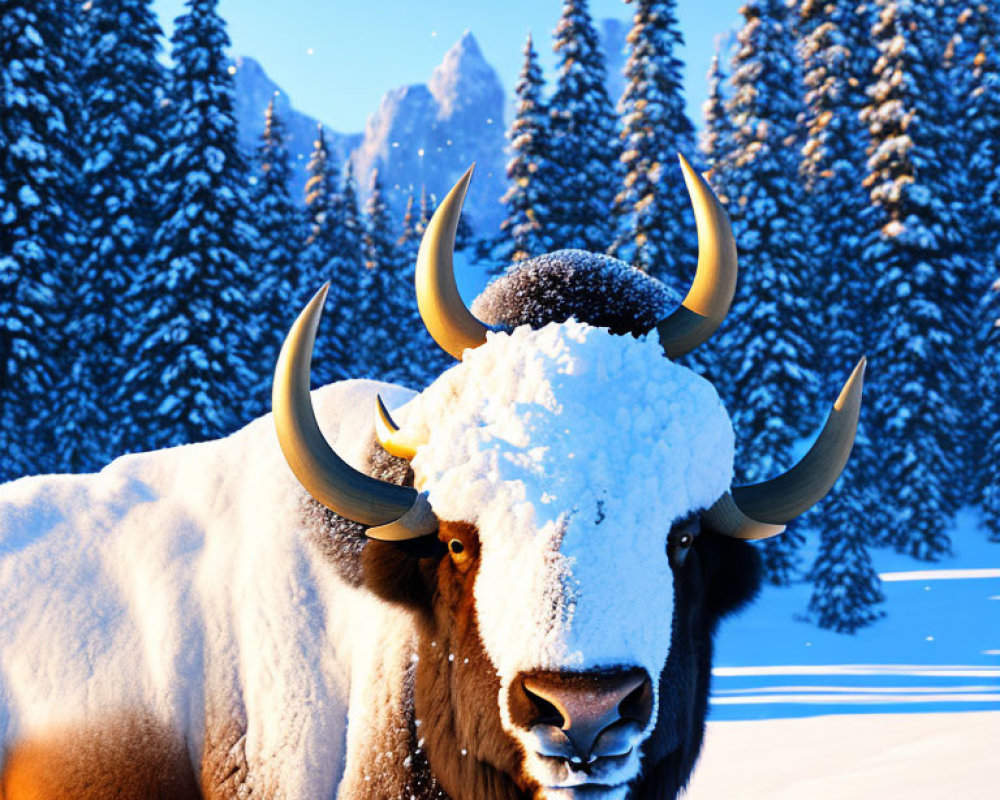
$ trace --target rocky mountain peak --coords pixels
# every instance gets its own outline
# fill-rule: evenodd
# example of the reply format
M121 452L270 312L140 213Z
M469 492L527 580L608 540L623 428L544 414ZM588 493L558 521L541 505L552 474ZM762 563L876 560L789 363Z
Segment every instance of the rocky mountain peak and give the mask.
M478 167L466 204L467 217L478 232L491 234L497 231L504 212L499 200L505 190L505 93L497 73L487 61L474 35L467 30L447 51L427 82L395 88L384 95L377 110L369 117L364 134L343 134L326 129L335 161L352 160L362 199L367 196L370 172L377 167L394 214L400 219L409 192L419 195L422 186L440 199L473 161ZM240 134L243 147L251 153L260 141L264 110L272 97L287 123L295 173L294 197L301 200L307 162L316 134L317 121L295 110L286 94L267 75L262 66L252 58L241 57L233 63ZM614 101L621 94L627 24L617 20L602 20L599 25L602 47L607 57L609 91Z
M380 171L389 201L397 210L402 208L409 192L419 195L422 186L440 198L474 160L478 166L467 204L467 212L479 230L489 231L499 227L502 209L498 201L504 190L503 152L504 148L504 90L497 74L485 59L474 36L467 30L446 53L427 84L417 84L390 91L384 96L379 108L368 120L363 141L352 156L356 174L362 177L377 167Z
M451 119L477 110L492 111L503 108L504 91L496 72L485 59L473 34L466 30L461 37L446 53L441 63L434 71L427 87L440 106L441 119ZM502 119L497 117L492 124L502 125Z

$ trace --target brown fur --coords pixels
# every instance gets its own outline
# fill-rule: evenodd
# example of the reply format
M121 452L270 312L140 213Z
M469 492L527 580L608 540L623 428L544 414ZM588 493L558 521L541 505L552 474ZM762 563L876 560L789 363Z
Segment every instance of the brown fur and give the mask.
M244 718L237 719L221 714L214 714L210 712L206 721L206 736L200 772L200 783L205 800L227 800L247 795L246 786L249 773L245 750L246 732L246 722Z
M537 788L522 774L523 755L519 746L502 728L498 710L499 678L482 645L474 605L473 588L478 568L479 547L476 529L470 524L442 522L438 536L443 544L457 537L465 544L464 558L442 557L438 565L432 625L422 632L415 690L415 715L421 722L420 730L435 778L453 800L513 800L532 796Z
M366 542L362 558L365 587L387 601L397 603L417 612L420 628L418 659L413 689L414 694L411 751L413 770L418 776L421 769L427 774L418 780L423 791L414 794L420 800L522 800L533 795L534 787L522 776L520 747L503 731L498 712L499 679L480 641L474 606L473 588L478 567L479 545L475 528L469 524L442 522L437 540L429 538L406 543ZM459 538L466 548L459 558L448 554L448 541ZM409 796L403 786L412 787L412 778L401 771L400 778L411 782L399 785L399 796Z
M140 712L128 712L113 716L103 723L63 727L19 741L7 752L0 784L0 800L202 800L189 754L183 740L173 731L147 714Z

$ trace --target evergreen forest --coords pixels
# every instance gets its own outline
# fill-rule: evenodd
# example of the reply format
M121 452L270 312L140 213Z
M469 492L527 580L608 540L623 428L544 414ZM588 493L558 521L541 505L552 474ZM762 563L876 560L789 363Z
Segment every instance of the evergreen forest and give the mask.
M691 280L697 239L676 153L703 169L731 216L740 253L740 281L733 309L721 331L688 362L717 386L736 426L738 482L774 477L795 460L860 355L869 357L863 416L854 455L834 492L785 534L762 543L767 579L776 584L808 579L814 587L807 615L822 627L849 633L878 620L884 601L870 551L876 545L935 562L953 549L946 532L958 507L976 506L992 541L1000 540L1000 2L990 0L746 0L732 45L717 53L707 78L710 94L697 128L685 111L676 0L627 0L632 17L622 97L608 96L604 60L587 0L565 0L552 43L558 64L548 83L539 66L536 39L527 37L509 125L505 219L498 231L462 227L458 247L493 270L563 247L610 253L682 292ZM94 471L121 454L225 436L269 410L271 371L290 318L325 281L332 285L314 359L314 383L369 376L422 389L450 363L420 326L412 286L416 250L443 186L412 186L404 217L393 217L377 169L363 175L333 158L322 126L317 130L304 197L293 196L284 122L272 103L254 152L238 146L228 34L216 0L189 0L168 43L148 0L0 0L0 482L33 473ZM815 559L803 557L805 534L820 541Z

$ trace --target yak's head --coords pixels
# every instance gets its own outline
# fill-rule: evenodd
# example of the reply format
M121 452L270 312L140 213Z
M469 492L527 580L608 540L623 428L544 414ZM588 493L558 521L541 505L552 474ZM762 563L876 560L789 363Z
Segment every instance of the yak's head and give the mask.
M376 429L384 450L410 462L411 487L387 483L353 470L335 454L319 433L309 397L309 362L324 293L313 299L290 332L278 364L273 404L282 447L294 472L312 496L343 517L368 526L363 558L365 585L384 598L416 609L421 628L416 697L421 736L434 775L452 797L622 798L671 797L687 778L701 743L714 627L721 615L751 598L759 582L756 554L743 540L769 537L826 493L848 458L857 419L863 362L851 377L816 444L796 467L770 482L731 489L734 446L732 425L712 385L672 360L709 338L729 309L736 282L736 251L727 217L706 183L682 161L699 231L699 264L694 284L678 310L666 314L662 284L607 257L568 250L523 263L488 288L475 307L487 326L460 301L451 268L454 237L469 174L445 198L426 231L415 277L421 316L436 341L461 361L401 410L397 424L379 401Z

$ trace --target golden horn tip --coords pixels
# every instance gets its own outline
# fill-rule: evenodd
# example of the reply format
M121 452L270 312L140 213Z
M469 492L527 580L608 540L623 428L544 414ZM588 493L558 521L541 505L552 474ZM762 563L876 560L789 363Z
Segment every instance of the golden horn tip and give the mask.
M853 395L860 395L863 388L864 378L867 367L867 356L862 356L844 385L834 405L835 410L840 411L848 400Z
M453 258L454 241L460 218L462 208L474 168L472 164L439 204L424 232L418 254L414 278L419 313L431 337L447 352L460 361L466 349L477 347L485 342L487 327L473 316L462 300L455 281Z
M461 197L463 201L467 192L472 179L476 164L473 162L462 175L456 185L461 187Z
M392 432L397 432L399 427L392 418L390 413L385 405L383 400L380 394L376 394L378 413L383 424Z
M380 395L376 394L377 403L375 425L375 434L378 441L385 451L392 455L409 461L415 457L418 447L423 443L401 433L398 425L393 419Z

